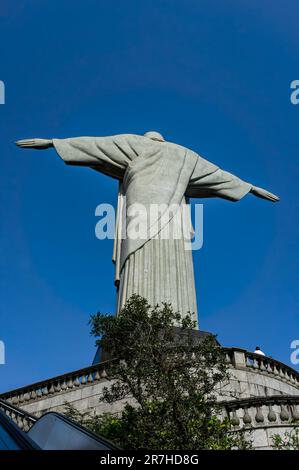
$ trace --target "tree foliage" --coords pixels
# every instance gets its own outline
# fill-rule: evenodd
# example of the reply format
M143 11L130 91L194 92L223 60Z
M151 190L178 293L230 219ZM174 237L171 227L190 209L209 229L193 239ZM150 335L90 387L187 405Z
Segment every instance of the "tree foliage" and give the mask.
M104 389L101 401L112 404L122 399L124 405L123 410L119 415L104 414L100 416L80 413L68 406L68 415L80 421L94 431L113 441L125 449L183 450L249 448L250 444L245 439L241 432L233 432L230 422L219 418L220 407L216 399L216 387L228 379L228 367L222 350L213 336L207 336L199 342L194 335L195 324L190 315L182 317L180 313L174 312L170 305L166 304L152 308L144 298L133 294L118 316L103 315L99 313L91 317L91 334L97 338L97 343L116 360L111 361L107 371L110 385Z

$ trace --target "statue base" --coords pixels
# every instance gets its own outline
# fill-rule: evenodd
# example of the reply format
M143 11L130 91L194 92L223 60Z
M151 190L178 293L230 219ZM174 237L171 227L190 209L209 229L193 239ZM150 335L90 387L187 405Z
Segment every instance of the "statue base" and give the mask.
M199 342L203 340L208 336L215 336L214 334L209 332L198 330L193 329L191 330L183 330L179 327L173 327L175 331L175 337L181 341L184 336L191 334L194 340L195 341ZM98 364L105 361L112 359L111 355L109 351L105 350L100 346L99 345L93 360L92 365ZM216 338L217 343L220 345L220 343L219 343Z

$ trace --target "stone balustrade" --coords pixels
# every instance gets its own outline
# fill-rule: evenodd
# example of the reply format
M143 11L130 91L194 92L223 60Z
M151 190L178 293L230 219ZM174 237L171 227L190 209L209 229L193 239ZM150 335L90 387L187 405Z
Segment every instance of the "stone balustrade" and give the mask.
M299 403L299 396L288 396L278 395L280 396L258 397L254 397L229 401L220 403L223 407L223 417L228 417L233 425L237 428L241 428L246 427L250 428L265 427L277 427L281 426L285 427L290 426L299 425L299 413L298 409Z
M49 396L54 395L79 388L88 386L100 381L106 379L107 375L106 368L111 361L107 361L78 370L61 375L23 387L1 394L0 399L4 400L15 407L17 405L21 407L28 403L43 399Z
M37 418L30 414L16 407L11 405L3 400L0 399L0 410L5 413L8 417L12 419L19 428L24 431L27 432L31 427L37 420Z
M274 435L279 434L283 436L284 432L299 425L299 373L290 367L272 358L252 353L240 348L223 348L231 371L229 383L220 387L219 396L222 407L222 417L229 417L235 429L244 429L246 433L250 431L255 449L272 449ZM28 430L36 418L29 413L38 417L49 411L64 412L66 402L70 403L82 412L90 411L100 414L107 411L107 404L100 402L99 398L102 394L108 377L110 360L75 371L61 375L4 393L0 395L0 408L24 431ZM122 405L118 401L113 412L117 412L121 410Z
M237 369L249 370L274 377L282 381L299 388L299 372L284 364L270 357L260 355L238 348L224 348L227 360L227 362Z
M39 401L46 398L92 385L102 380L106 379L108 366L111 361L106 361L78 370L74 371L4 393L0 394L0 398L15 406L24 407L24 405ZM255 354L239 348L224 348L227 360L232 369L250 371L273 378L299 389L299 373L290 367L272 358ZM287 390L285 393L290 394Z

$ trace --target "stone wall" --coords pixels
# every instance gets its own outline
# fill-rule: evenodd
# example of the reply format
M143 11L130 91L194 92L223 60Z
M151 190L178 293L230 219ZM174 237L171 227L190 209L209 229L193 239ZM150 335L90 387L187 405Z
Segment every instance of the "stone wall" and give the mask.
M80 411L91 411L98 414L108 411L113 413L120 411L122 405L121 403L110 405L104 403L100 403L99 398L102 394L102 388L108 385L108 381L105 379L95 384L89 384L84 387L77 388L73 390L68 390L62 393L50 395L29 403L23 403L22 408L27 412L39 417L47 411L52 411L63 412L65 409L65 404L66 402L70 403Z
M235 420L236 429L242 425L246 425L253 429L254 447L259 448L269 448L273 434L282 433L293 427L294 418L297 412L297 401L299 405L299 373L291 368L271 358L265 357L237 348L230 348L225 350L231 373L231 378L228 384L223 384L219 389L219 399L223 402L227 414ZM64 412L66 401L82 411L91 411L98 414L106 411L117 412L123 407L122 401L111 406L99 401L103 388L108 385L106 369L108 363L102 363L59 376L0 395L0 398L36 416L40 416L48 411ZM273 421L268 419L269 411L269 406L275 411L277 419ZM251 402L255 399L267 401L265 402ZM250 404L244 405L244 400L251 400ZM285 419L285 409L288 414L288 419ZM249 424L248 419L248 413L251 418ZM272 396L274 401L270 402ZM285 400L282 404L281 399ZM294 402L290 402L293 398Z

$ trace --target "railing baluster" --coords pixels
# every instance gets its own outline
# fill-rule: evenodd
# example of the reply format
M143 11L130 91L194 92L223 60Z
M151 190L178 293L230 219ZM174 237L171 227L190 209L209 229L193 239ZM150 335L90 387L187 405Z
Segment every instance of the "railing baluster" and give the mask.
M240 424L240 420L235 409L234 411L233 409L232 413L231 422L233 425L234 426L238 426Z
M298 421L299 419L299 413L296 405L293 405L291 408L292 416L295 421Z
M75 387L79 387L80 386L80 382L78 377L76 377L74 382L73 382Z
M260 406L257 406L256 411L255 419L257 423L263 423L264 421L264 416L262 410Z
M60 381L57 381L57 382L54 388L55 390L55 392L59 393L61 390L61 386Z
M260 370L262 371L266 371L267 370L265 366L264 360L261 358L260 363Z
M251 424L252 420L252 419L248 411L248 409L246 406L244 409L243 421L245 425L247 424Z
M281 421L288 421L289 419L289 413L285 405L281 405L281 409L280 416Z
M69 388L73 388L73 382L72 377L69 377L69 379L67 383L67 387Z
M94 378L94 380L97 381L101 379L101 377L97 368Z
M269 405L268 420L270 422L275 422L277 418L276 415L276 414L273 409L271 405Z
M61 390L64 391L67 389L67 385L66 380L64 380L61 386Z
M19 402L18 397L16 394L14 397L13 395L12 402L13 406L14 405L18 404L18 400Z

